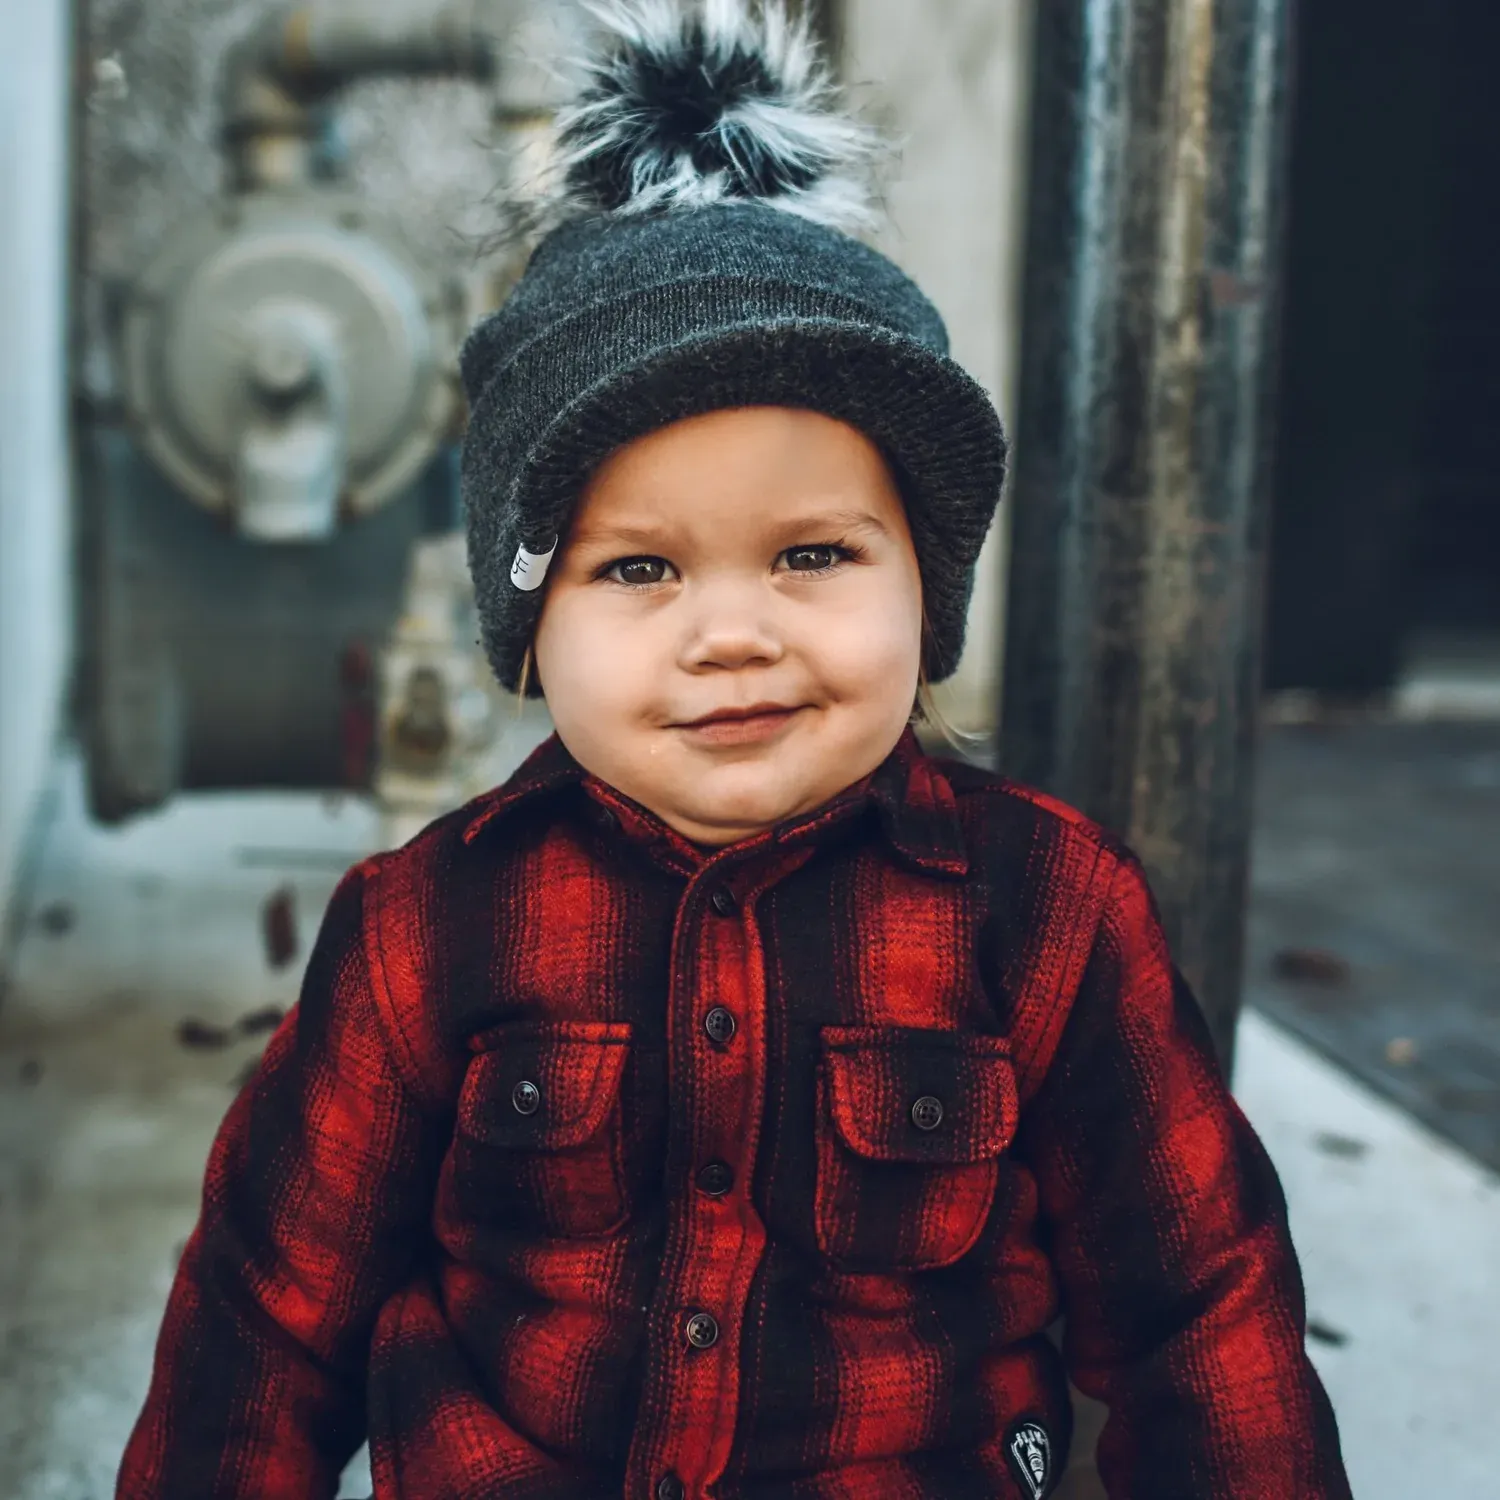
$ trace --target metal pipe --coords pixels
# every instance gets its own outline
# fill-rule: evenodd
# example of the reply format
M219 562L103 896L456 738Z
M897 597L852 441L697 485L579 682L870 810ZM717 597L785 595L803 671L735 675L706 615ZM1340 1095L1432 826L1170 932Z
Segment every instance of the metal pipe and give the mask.
M1289 0L1051 0L1038 7L1029 222L1003 695L1001 762L1007 773L1061 796L1127 839L1147 866L1179 964L1203 1005L1226 1076L1231 1072L1240 990L1264 560L1277 300L1273 262L1281 215Z
M445 75L487 79L493 75L494 58L490 40L480 25L475 0L453 0L421 16L383 0L347 0L337 9L302 8L289 18L273 61L274 70L292 86L326 93L354 79L385 73L398 73L404 76Z
M385 0L348 0L335 11L305 7L273 15L228 51L222 89L224 138L230 157L235 191L291 186L308 181L312 144L323 128L320 106L345 85L366 77L444 75L490 80L497 65L493 40L481 25L474 0L455 0L416 17L393 7Z

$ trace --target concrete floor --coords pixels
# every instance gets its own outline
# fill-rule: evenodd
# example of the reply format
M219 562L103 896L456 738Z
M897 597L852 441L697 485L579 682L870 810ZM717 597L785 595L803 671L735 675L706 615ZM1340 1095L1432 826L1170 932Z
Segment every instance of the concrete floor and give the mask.
M55 809L34 872L11 989L0 1009L0 1490L3 1500L104 1500L142 1395L176 1254L196 1218L204 1155L241 1071L255 1059L264 1038L235 1030L247 1014L294 1002L308 943L339 873L375 845L378 825L367 802L291 795L195 796L116 832L90 826L83 810L80 765L71 754L59 768ZM1500 1497L1500 1424L1494 1417L1493 1351L1500 1346L1500 1178L1254 1010L1241 1018L1235 1093L1277 1165L1286 1192L1314 1330L1308 1348L1337 1409L1354 1493L1361 1500L1401 1500L1420 1492L1477 1500ZM292 890L301 945L285 968L270 967L260 929L263 899L282 885ZM184 1048L177 1027L189 1019L229 1034L218 1048ZM1065 1496L1087 1496L1088 1452L1076 1449ZM340 1494L368 1494L357 1459Z
M1402 722L1367 719L1284 726L1265 737L1260 752L1256 847L1245 976L1249 1002L1488 1167L1500 1173L1500 894L1500 721Z

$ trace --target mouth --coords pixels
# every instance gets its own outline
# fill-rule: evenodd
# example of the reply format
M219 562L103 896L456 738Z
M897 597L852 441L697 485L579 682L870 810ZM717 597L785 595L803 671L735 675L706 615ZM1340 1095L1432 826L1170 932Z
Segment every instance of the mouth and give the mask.
M678 727L694 729L719 724L732 724L786 717L798 711L800 706L792 706L775 703L760 703L745 708L720 710L695 720L684 723Z
M747 708L727 708L678 725L678 729L684 729L701 739L737 744L746 739L757 739L775 732L801 712L805 705L790 706L785 703L753 703Z

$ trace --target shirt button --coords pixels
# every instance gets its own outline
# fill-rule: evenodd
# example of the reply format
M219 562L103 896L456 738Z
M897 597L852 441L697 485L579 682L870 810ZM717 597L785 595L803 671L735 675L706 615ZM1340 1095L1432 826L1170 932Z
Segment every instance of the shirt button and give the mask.
M715 1343L719 1335L719 1326L711 1314L701 1312L689 1317L686 1326L686 1333L689 1343L695 1348L706 1349Z
M727 1164L721 1161L716 1160L707 1163L701 1168L697 1176L697 1186L705 1194L716 1197L721 1196L729 1191L733 1183L733 1172Z
M729 1010L721 1006L716 1006L709 1010L704 1017L705 1031L712 1041L719 1044L726 1044L733 1036L737 1028L737 1024L733 1015Z
M514 1108L521 1114L527 1116L534 1114L539 1107L541 1098L539 1088L530 1080L522 1080L514 1085L511 1096Z
M685 1493L685 1488L681 1480L674 1474L668 1473L659 1480L655 1491L657 1500L683 1500Z
M738 909L738 904L732 892L726 887L715 888L710 898L711 905L718 914L724 917L730 917L735 915Z
M944 1112L942 1103L934 1096L922 1096L916 1100L911 1109L911 1117L916 1127L927 1132L941 1124Z
M598 826L608 832L617 831L620 825L618 816L612 809L602 806L598 806L595 813L595 818Z

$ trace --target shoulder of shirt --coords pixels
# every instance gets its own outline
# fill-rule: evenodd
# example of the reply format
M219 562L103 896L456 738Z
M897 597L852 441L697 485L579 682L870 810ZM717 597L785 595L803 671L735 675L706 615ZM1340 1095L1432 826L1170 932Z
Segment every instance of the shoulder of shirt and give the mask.
M503 860L508 845L489 842L475 845L465 835L470 826L487 811L503 788L493 788L436 817L400 845L371 854L349 872L362 875L376 894L375 903L385 914L388 925L393 911L398 911L408 924L419 917L426 922L443 921L451 900L467 879L488 883L495 878L497 858Z
M979 834L1002 837L1007 833L1038 832L1081 845L1091 846L1114 862L1134 864L1137 858L1120 838L1076 808L1047 793L970 762L939 756L930 756L951 787L962 815L973 825L977 825Z
M496 787L480 793L463 804L435 817L400 845L371 856L369 860L385 865L404 860L429 858L435 851L452 849L454 853L466 846L465 832L476 820L488 811L504 788Z
M975 877L985 881L994 893L1007 888L1015 899L1041 881L1046 889L1045 904L1055 919L1072 931L1092 931L1115 900L1138 901L1149 888L1149 880L1140 858L1122 838L1062 799L972 763L940 756L930 756L952 789Z

